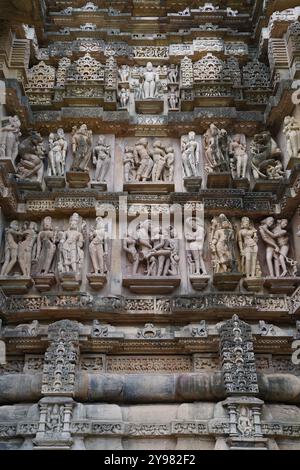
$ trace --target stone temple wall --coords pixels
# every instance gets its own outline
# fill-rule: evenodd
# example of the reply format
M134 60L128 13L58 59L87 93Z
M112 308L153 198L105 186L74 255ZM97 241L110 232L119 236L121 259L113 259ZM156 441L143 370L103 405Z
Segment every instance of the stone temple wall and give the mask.
M175 450L300 449L300 4L296 1L202 2L139 0L108 2L33 0L14 1L0 0L0 449Z

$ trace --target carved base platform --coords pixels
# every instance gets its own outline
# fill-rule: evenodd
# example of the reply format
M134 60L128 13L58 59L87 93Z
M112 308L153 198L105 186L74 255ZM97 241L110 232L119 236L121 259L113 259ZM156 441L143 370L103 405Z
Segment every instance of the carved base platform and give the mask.
M262 291L264 284L264 279L260 278L245 278L243 282L243 287L249 291L250 292L258 292Z
M87 276L90 286L95 290L100 290L104 286L107 281L107 277L105 274L101 275L102 274L89 273L91 274L87 274Z
M11 158L6 157L2 157L1 156L0 161L1 166L4 166L5 170L7 173L11 173L15 174L16 173L16 169L14 164L11 159Z
M65 177L57 176L46 176L45 179L45 181L47 188L52 189L61 189L65 187L66 185Z
M273 278L269 277L264 279L264 287L265 287L271 292L269 293L280 294L292 294L300 284L300 278L298 277L287 277Z
M231 173L223 172L225 173L212 173L208 174L207 181L207 188L212 189L220 189L231 188L233 184L233 181Z
M281 188L284 188L284 182L286 182L282 179L278 180L265 180L261 179L254 182L253 183L251 189L255 192L273 192L277 193L279 192Z
M72 438L60 440L52 439L48 439L44 438L46 439L35 439L33 442L35 446L32 450L70 450L74 442Z
M236 189L240 189L249 190L250 184L249 180L246 178L234 178L233 181L233 187Z
M50 274L46 274L34 275L33 277L35 286L38 291L42 292L46 292L50 290L56 283L56 277L54 273L48 273Z
M107 183L105 182L91 181L90 185L92 189L95 189L102 192L107 191Z
M17 179L17 186L20 190L29 191L42 191L43 189L43 185L41 182L28 180L21 179Z
M139 114L149 114L151 115L156 114L160 114L163 112L164 106L164 100L150 99L148 100L136 100L135 103L136 112Z
M229 446L231 451L232 450L244 450L242 451L251 450L267 450L267 447L268 439L261 437L245 437L239 436L241 437L231 437L227 439L227 443Z
M131 292L139 294L170 294L179 286L181 282L181 278L178 276L167 276L165 277L161 276L157 277L145 276L127 276L123 278L123 286L128 288Z
M70 188L80 189L81 188L85 188L88 186L90 179L88 172L83 172L69 171L71 172L67 172L66 177L67 181L69 184Z
M291 170L298 166L300 163L300 153L298 158L296 158L294 157L289 160L287 167L288 170ZM1 164L1 159L0 162Z
M202 178L200 177L190 177L188 178L184 178L184 185L189 192L199 192L201 188L202 184Z
M81 275L77 273L70 272L61 273L59 277L63 290L70 291L75 291L79 289L82 282Z
M7 294L26 294L31 287L32 287L33 283L32 279L30 277L20 276L11 276L13 277L0 276L0 287L6 295Z
M192 275L190 275L189 278L192 285L195 290L200 291L204 290L207 286L210 279L210 276Z
M230 273L215 273L213 276L213 284L218 290L223 291L234 291L237 287L240 281L243 276L241 273L234 273L228 272Z
M129 183L124 183L123 190L128 192L131 193L143 193L164 194L168 193L173 192L175 187L174 183L164 182L127 182Z

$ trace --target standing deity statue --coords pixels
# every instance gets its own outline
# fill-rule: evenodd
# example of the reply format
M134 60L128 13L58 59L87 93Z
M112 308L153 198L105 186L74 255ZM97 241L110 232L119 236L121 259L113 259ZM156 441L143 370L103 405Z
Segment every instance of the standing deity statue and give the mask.
M159 81L159 77L153 66L151 62L148 62L145 70L142 75L143 83L143 95L144 99L155 99L157 90Z
M44 152L43 140L40 134L36 131L32 131L29 137L27 138L20 144L19 149L20 160L17 166L17 170L16 175L18 179L35 181L41 183L43 179L44 171L44 166L43 161L45 150Z
M219 173L230 172L229 145L227 131L224 129L219 129L212 123L204 136L204 141L206 160L207 161L206 170L209 173Z
M288 156L291 158L300 158L300 124L294 117L286 116L284 121L284 125L283 132L286 136L287 150Z
M175 159L174 148L169 146L166 150L165 160L164 173L163 180L167 182L173 182L174 180L174 167Z
M231 223L224 214L223 214L218 217L214 218L212 222L211 243L210 243L213 256L213 267L215 273L223 273L232 272L235 270L234 235L234 231Z
M184 172L186 178L192 177L199 176L200 149L200 147L196 140L196 136L194 132L190 132L187 137L182 137L181 147L182 155L182 161Z
M255 135L252 143L250 147L251 163L252 174L255 180L263 179L268 180L280 180L284 175L283 166L281 160L281 151L274 140L271 136L270 132L266 131L259 134Z
M190 274L197 275L207 275L207 271L205 265L203 257L204 249L205 234L204 221L202 222L197 218L194 217L187 219L186 224L187 226L186 239L188 243L188 255L189 263L192 268Z
M179 107L179 101L178 92L175 87L171 87L168 97L168 101L169 109L172 110L177 110Z
M38 231L36 222L24 222L23 228L21 233L22 239L18 245L18 260L21 271L23 276L29 277L31 274L31 269L32 261L35 257L36 248L37 232Z
M4 256L4 262L1 271L1 276L8 276L16 265L18 258L18 243L20 235L20 231L19 222L14 219L10 224L5 230Z
M139 263L140 263L139 254L137 248L137 239L128 233L127 237L124 238L123 243L123 249L127 256L127 258L129 262L132 266L132 275L136 275L138 273Z
M177 83L178 81L178 65L172 64L169 66L168 73L168 81L171 83Z
M124 83L127 82L128 82L129 76L129 66L125 64L122 64L118 71L120 81Z
M258 248L258 238L257 231L253 225L248 217L243 217L241 221L241 225L240 229L238 233L238 242L241 258L241 271L245 274L247 278L255 278L257 270Z
M49 161L48 171L50 176L64 177L65 173L65 167L67 151L68 147L68 143L65 136L63 128L59 128L56 134L51 133L49 136L49 146L50 150L48 155Z
M148 140L145 138L141 138L135 145L134 154L135 164L137 169L136 176L136 182L141 180L145 182L150 178L153 165L153 161L150 154L148 147Z
M106 181L106 177L110 167L111 163L111 146L106 144L104 137L100 135L97 145L94 150L93 155L93 163L96 167L94 179L95 181L104 182Z
M107 272L107 258L108 254L107 237L106 226L105 222L101 217L97 217L96 222L96 226L91 230L90 237L89 251L92 263L93 269L93 273L103 275Z
M166 153L165 149L160 141L155 141L153 145L153 149L152 154L154 165L152 171L152 180L153 182L160 181L163 179L163 171L165 167L166 163Z
M120 92L118 93L118 97L120 104L121 108L127 108L127 106L129 102L129 96L130 98L129 91L125 88L121 88Z
M135 165L134 152L134 148L129 146L126 146L124 150L123 160L124 170L124 181L127 182L134 181L135 179L136 174Z
M88 171L88 168L92 154L92 148L93 144L92 139L92 131L89 131L86 125L82 124L79 129L75 126L72 130L72 147L73 155L74 159L71 167L71 171Z
M61 264L60 268L65 272L79 273L82 267L84 255L83 249L84 245L83 229L82 225L81 218L76 212L70 218L69 222L69 226L66 231L60 232L59 236L60 240L59 244L59 248L61 255Z
M230 152L232 156L232 164L233 176L239 179L246 178L248 162L248 157L246 145L246 139L245 135L239 134L235 135L230 143Z
M21 123L18 116L8 117L1 120L9 122L0 128L0 158L9 158L14 163L18 154L19 142L19 138L21 135L20 129Z
M49 217L45 217L41 225L41 228L37 238L36 259L37 262L36 271L37 274L46 274L53 273L53 263L57 248L57 232L53 229L53 225L52 218L48 216Z
M261 223L259 229L260 235L266 246L266 257L267 265L270 277L286 277L287 275L296 276L297 272L297 262L289 257L288 256L290 249L289 235L287 229L288 223L288 219L283 219L275 221L273 217L269 217Z

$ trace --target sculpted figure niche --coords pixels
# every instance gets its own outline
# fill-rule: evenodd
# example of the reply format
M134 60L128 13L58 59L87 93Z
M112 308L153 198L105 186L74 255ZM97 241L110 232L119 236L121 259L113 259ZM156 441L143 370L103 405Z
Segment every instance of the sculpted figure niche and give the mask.
M8 168L10 171L14 171L14 165L16 158L18 154L19 144L19 139L21 135L22 135L20 131L21 123L17 115L11 117L7 117L2 119L3 123L8 122L1 126L0 133L0 160L7 159L8 161Z
M227 132L224 128L220 130L215 124L211 124L208 130L204 136L204 141L206 160L207 160L206 171L209 173L217 173L230 172L229 145L229 141Z
M186 231L185 236L187 243L187 258L190 280L195 290L203 290L207 286L210 276L208 275L204 260L204 244L206 235L205 231L204 218L191 217L186 220Z
M259 228L259 232L266 248L266 258L269 276L272 277L283 278L289 276L293 277L297 275L297 262L288 256L290 249L289 235L287 230L288 224L288 219L283 219L275 221L274 217L269 217L262 221Z
M65 136L63 128L59 128L56 134L52 133L49 136L49 152L48 156L49 160L48 171L49 176L64 177L65 175L65 167L67 151L68 147L68 143Z
M29 286L28 277L30 280L32 263L36 256L37 226L36 222L31 222L25 221L22 225L17 221L13 220L5 230L4 255L4 260L1 272L1 276L10 276L14 277L20 275L28 280L19 285L20 291L21 292Z
M104 136L99 136L97 144L93 152L93 163L95 167L95 172L93 180L92 185L97 186L97 183L105 183L103 189L106 189L107 175L109 171L111 164L111 146L106 143Z
M182 161L184 172L186 178L199 176L200 149L200 147L196 140L196 136L194 132L190 132L186 138L186 136L182 137L181 141Z
M286 136L287 150L288 155L290 159L296 159L300 158L300 122L293 117L287 116L284 121L284 125L283 132Z
M41 291L49 291L56 280L54 272L55 268L55 256L57 251L58 237L58 230L53 228L53 223L52 218L48 216L42 222L40 230L37 237L36 260L34 271L34 280L37 289Z
M232 224L224 214L223 214L218 217L216 217L212 220L211 235L211 242L210 244L213 257L213 268L215 273L225 273L234 271L236 267L235 265L235 261L234 244L235 236Z
M246 142L246 137L242 134L238 134L233 137L230 143L229 150L231 157L231 166L233 177L239 179L243 178L245 179L247 175L248 160L248 156Z
M238 242L241 258L241 268L242 272L246 275L246 278L253 278L257 277L258 246L258 236L257 231L253 225L248 217L243 217L241 221L240 229L238 232Z
M71 188L82 188L86 187L90 180L89 175L89 166L92 155L93 149L92 131L88 130L87 126L84 124L78 128L75 126L72 130L72 145L73 161L71 167L70 172L67 173L67 179Z
M174 168L175 158L173 146L167 147L159 140L154 141L152 149L150 151L148 139L142 138L135 144L134 148L127 146L125 147L125 151L123 156L124 176L125 183L132 183L136 182L147 183L170 183L169 187L173 187L174 175ZM130 190L130 185L126 185L125 187ZM159 185L157 185L157 189L159 192Z
M17 166L16 177L26 188L36 189L40 190L42 189L41 185L43 180L44 172L44 165L43 161L45 152L41 135L37 131L32 131L29 137L26 138L19 146L19 152L20 160Z
M136 235L129 234L123 241L123 248L132 267L132 275L147 276L147 277L176 276L179 274L179 249L174 228L172 226L165 229L158 227L152 227L150 220L145 220L138 225Z
M95 227L91 229L90 234L89 252L92 264L93 271L87 276L90 284L92 288L96 289L100 289L106 281L106 275L108 271L108 241L107 222L101 217L97 217Z
M59 241L58 248L59 253L58 268L62 285L67 290L73 290L80 286L81 280L81 273L83 264L84 254L83 247L84 249L84 235L85 225L82 221L81 217L75 212L69 219L69 227L64 231L60 231L58 234Z
M157 87L159 82L159 76L157 72L155 70L151 62L148 62L146 67L142 75L143 83L143 98L146 99L152 99L156 98Z
M270 132L266 131L259 134L255 135L252 143L250 149L252 174L255 180L264 180L277 181L282 179L284 175L283 166L281 159L281 151L274 140L271 136Z
M118 98L119 100L120 106L122 109L126 109L129 103L130 94L129 93L128 89L124 88L121 88L118 94Z

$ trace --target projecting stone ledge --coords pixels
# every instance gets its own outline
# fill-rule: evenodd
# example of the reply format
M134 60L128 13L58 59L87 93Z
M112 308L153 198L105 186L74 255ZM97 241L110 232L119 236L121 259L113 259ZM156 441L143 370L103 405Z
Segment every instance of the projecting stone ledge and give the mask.
M212 189L220 189L231 188L233 184L233 181L231 173L227 173L225 172L223 173L210 173L207 178L207 188Z
M218 273L214 274L213 279L213 284L218 290L223 291L232 291L236 289L239 283L243 276L241 273L234 273L230 272L228 273Z
M88 186L90 179L88 172L83 172L77 171L79 172L73 171L69 171L71 172L67 172L67 180L69 184L70 188L80 189L81 188L85 188Z
M162 100L158 100L152 99L154 100L147 100L135 101L135 105L136 111L139 114L151 114L149 115L157 114L161 114L163 111L164 105L164 101Z
M164 182L157 181L159 182L132 182L124 183L123 190L129 193L138 194L138 193L165 194L169 193L174 192L175 188L174 183Z
M11 276L13 277L5 276L1 276L0 279L0 287L6 295L7 294L26 294L29 290L33 283L31 278L30 277L22 276Z
M127 276L123 278L123 286L128 288L131 292L139 294L170 294L179 286L181 282L181 278L178 276L160 276L156 277L146 276Z
M46 176L45 179L45 181L47 188L52 189L61 189L65 187L66 186L66 182L64 177L60 176Z
M48 273L50 274L46 274L34 275L33 277L35 286L37 290L41 292L45 292L50 291L52 287L56 284L56 277L54 273Z
M269 277L264 279L264 287L265 287L273 294L285 294L289 295L293 293L297 288L300 284L300 278L298 277L283 277L275 278Z

